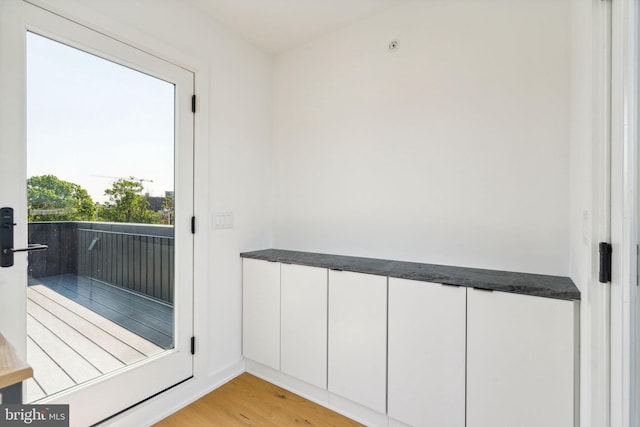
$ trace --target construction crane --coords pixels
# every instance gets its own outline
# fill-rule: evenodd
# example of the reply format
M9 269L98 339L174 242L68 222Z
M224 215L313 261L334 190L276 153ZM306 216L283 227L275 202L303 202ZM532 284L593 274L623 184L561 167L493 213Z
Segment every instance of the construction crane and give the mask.
M107 178L117 180L132 180L140 182L142 185L142 182L148 182L153 183L154 181L150 179L139 178L129 177L108 176L105 175L93 175L91 176L102 178Z

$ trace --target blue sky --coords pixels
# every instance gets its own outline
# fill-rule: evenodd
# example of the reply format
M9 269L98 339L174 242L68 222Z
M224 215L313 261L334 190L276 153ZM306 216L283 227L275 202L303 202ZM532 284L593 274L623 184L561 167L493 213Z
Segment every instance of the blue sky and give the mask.
M64 180L77 183L87 190L95 201L105 201L104 192L117 177L134 177L153 181L144 183L146 192L162 197L165 191L174 189L173 167L174 131L174 88L172 84L34 34L29 32L27 42L27 176L52 174Z

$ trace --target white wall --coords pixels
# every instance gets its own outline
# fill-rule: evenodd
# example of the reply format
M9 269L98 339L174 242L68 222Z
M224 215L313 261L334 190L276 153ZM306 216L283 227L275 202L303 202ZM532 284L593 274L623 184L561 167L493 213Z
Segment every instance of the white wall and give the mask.
M592 137L593 93L592 89L593 81L592 69L593 31L591 25L593 18L592 4L583 0L571 0L571 62L570 155L570 275L578 287L585 290L590 274L591 229L593 220L591 191L592 185L591 146Z
M461 0L457 1L414 1L379 14L276 57L274 121L275 209L274 246L280 248L562 275L569 274L569 146L570 10L568 1ZM396 37L400 43L399 51L389 54L386 45Z
M196 213L198 220L195 298L195 316L200 376L212 375L234 364L241 363L241 265L239 253L246 250L271 246L270 192L271 188L271 116L272 58L225 30L186 3L168 0L105 1L101 0L42 0L41 3L125 41L176 61L185 66L197 69L196 90L200 99L200 110L196 118L196 133L206 140L196 142ZM212 214L216 211L234 211L236 224L232 230L212 230Z
M191 8L188 3L165 0L36 0L124 40L197 69L202 108L197 126L207 139L197 161L200 166L197 184L201 243L196 288L196 331L200 333L198 359L202 374L212 376L241 360L241 273L239 251L274 247L552 274L571 275L579 286L584 278L587 249L582 248L582 213L588 206L582 145L585 138L587 75L579 67L590 67L580 38L586 34L586 26L571 30L569 0L500 0L414 1L371 17L277 57L273 76L271 59ZM233 230L214 231L209 227L213 212L233 210L236 224ZM144 423L181 403L170 393L138 418ZM204 382L177 396L188 399L202 392ZM385 48L396 37L400 42L400 49L391 55Z

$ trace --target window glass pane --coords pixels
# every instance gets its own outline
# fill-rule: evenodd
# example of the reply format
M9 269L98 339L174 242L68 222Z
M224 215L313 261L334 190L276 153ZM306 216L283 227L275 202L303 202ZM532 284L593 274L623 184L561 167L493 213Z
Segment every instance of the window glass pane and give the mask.
M29 243L48 244L48 251L29 253L28 322L28 358L35 371L35 380L27 384L27 401L33 401L74 386L174 347L174 136L175 86L170 83L29 32L27 56L27 194L29 218Z

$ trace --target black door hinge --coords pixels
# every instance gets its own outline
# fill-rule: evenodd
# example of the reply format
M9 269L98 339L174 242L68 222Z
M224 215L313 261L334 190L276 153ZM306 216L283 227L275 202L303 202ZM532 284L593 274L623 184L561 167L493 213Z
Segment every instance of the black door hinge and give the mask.
M196 230L196 217L194 216L192 216L191 221L191 230L192 234L195 234Z
M192 336L191 339L191 354L194 355L195 353L195 336Z
M195 113L196 111L196 94L192 95L192 103L191 101L192 112Z
M612 245L608 243L604 242L599 242L599 283L607 283L611 281L612 271Z

